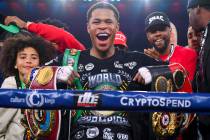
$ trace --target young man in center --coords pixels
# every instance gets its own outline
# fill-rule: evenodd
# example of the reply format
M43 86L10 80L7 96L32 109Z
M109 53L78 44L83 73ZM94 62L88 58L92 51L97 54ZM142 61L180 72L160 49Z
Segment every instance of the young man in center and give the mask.
M62 66L64 64L70 67L61 67L56 74L57 82L60 81L66 82L73 87L75 78L79 78L79 82L83 90L120 90L124 91L129 90L140 90L147 91L151 90L151 87L152 75L146 71L140 69L145 66L162 65L163 63L155 60L142 53L136 52L128 52L117 49L114 46L114 40L116 32L119 30L119 13L115 6L109 3L99 2L90 7L87 13L87 28L92 44L91 49L82 51L77 59L72 59L71 56L78 53L72 50L66 58L67 51L61 56L48 63L48 65ZM120 111L108 111L86 110L76 110L72 111L70 139L73 140L84 140L88 139L101 140L112 140L119 139L134 140L149 139L150 132L149 114L145 113ZM60 139L67 139L67 136L62 132L69 126L61 126ZM71 66L77 63L77 72ZM143 72L149 75L142 75ZM70 125L66 121L65 125Z

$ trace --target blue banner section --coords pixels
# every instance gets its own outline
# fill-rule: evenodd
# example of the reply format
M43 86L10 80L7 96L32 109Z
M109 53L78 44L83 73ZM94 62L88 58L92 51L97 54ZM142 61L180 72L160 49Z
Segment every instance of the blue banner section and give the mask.
M0 89L0 107L18 108L51 109L73 109L110 110L116 110L139 111L144 111L148 112L155 111L193 112L210 112L210 94L204 94L197 93L193 94L177 93L160 93L152 92L130 91L83 91L61 90L28 90L6 89Z

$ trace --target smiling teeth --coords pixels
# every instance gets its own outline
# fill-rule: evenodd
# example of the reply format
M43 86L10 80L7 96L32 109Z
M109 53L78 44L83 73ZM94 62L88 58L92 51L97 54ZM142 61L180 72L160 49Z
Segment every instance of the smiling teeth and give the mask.
M101 33L96 36L103 37L107 37L109 35L106 33Z

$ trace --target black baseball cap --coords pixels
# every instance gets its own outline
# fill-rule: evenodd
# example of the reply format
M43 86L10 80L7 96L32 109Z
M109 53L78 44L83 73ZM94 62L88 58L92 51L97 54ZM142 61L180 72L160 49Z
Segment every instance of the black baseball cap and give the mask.
M164 25L170 27L170 21L168 17L165 13L161 12L154 12L150 14L146 17L145 22L145 31L148 31L148 29L154 26L159 25Z
M210 0L188 0L188 3L187 8L190 9L188 8L193 8L197 6L208 6L206 5L210 6Z

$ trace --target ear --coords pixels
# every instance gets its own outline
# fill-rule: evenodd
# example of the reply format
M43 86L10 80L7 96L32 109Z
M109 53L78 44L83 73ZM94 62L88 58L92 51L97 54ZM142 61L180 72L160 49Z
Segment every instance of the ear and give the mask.
M87 23L87 32L90 33L90 26L88 22Z
M116 28L118 32L119 31L120 25L118 21Z
M169 29L170 27L169 31L170 37L172 33L172 28L170 26Z
M150 33L146 32L147 39L149 40L150 38L149 34Z

